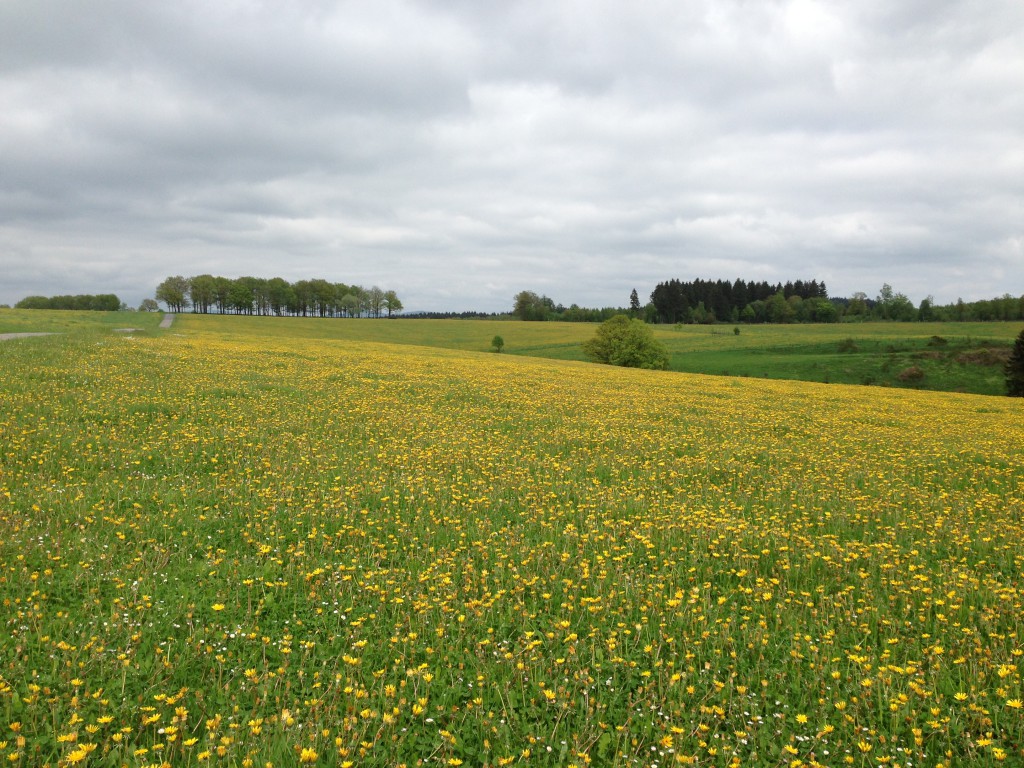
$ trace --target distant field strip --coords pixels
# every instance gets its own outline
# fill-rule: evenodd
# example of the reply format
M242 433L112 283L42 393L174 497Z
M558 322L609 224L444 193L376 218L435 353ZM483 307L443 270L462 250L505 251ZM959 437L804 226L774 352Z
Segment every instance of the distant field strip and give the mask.
M5 607L0 644L0 747L7 765L539 765L866 766L1007 765L1024 763L1024 403L1017 399L651 372L351 339L303 338L307 324L234 324L180 316L175 335L67 335L31 345L0 345L0 599Z
M804 325L747 325L739 326L707 325L653 326L653 332L670 351L670 368L676 371L756 378L786 379L999 395L1005 392L1003 371L995 352L1006 351L1022 327L1017 323L876 323ZM416 345L488 353L494 335L500 335L505 343L503 354L586 361L581 344L595 334L596 324L494 320L394 320L287 318L182 314L178 318L176 329L215 332L243 339L252 337L330 339ZM908 378L907 369L918 368Z
M42 336L53 335L52 333L44 332L21 332L17 333L4 333L0 334L0 341L21 338L25 338Z

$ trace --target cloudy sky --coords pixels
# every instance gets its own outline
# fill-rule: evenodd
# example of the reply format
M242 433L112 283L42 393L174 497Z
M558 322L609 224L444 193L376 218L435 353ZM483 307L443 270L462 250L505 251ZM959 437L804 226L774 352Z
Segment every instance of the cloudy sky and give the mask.
M625 305L634 286L642 297L669 278L823 279L834 297L862 291L873 297L885 281L917 302L931 293L939 303L1024 293L1024 4L1019 0L636 0L548 0L492 3L473 0L265 0L0 0L0 303L35 294L114 292L134 306L171 274L311 278L395 289L408 309L507 311L516 292L527 289L582 306Z

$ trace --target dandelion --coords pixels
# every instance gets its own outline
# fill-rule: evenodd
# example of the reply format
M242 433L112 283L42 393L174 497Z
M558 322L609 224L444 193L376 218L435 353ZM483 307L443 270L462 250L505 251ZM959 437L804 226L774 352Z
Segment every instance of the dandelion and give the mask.
M89 754L95 750L97 746L96 744L80 744L77 748L66 756L65 759L68 763L75 764L86 760Z

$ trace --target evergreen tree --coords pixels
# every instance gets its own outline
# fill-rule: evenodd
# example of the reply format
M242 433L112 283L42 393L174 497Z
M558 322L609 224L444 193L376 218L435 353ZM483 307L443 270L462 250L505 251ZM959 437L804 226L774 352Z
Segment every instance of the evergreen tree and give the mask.
M1007 394L1012 397L1024 397L1024 331L1021 331L1016 340L1010 357L1005 367Z

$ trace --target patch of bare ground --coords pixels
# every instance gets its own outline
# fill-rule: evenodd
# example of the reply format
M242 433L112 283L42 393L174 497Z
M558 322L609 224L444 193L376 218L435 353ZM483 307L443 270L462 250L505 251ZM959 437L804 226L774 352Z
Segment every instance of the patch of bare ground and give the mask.
M974 350L968 350L957 355L956 362L963 364L984 365L988 366L1005 365L1009 359L1011 352L1011 348L982 348Z
M0 341L9 340L19 338L44 336L53 335L57 335L49 332L20 332L18 333L6 333L0 334Z

